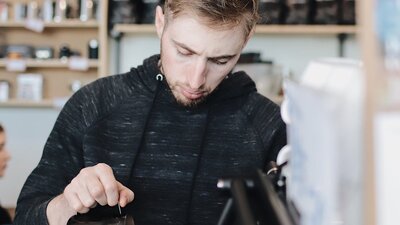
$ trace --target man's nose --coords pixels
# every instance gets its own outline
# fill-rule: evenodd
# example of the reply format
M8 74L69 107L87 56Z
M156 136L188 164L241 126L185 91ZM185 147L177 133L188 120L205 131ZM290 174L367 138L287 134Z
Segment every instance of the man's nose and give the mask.
M207 63L206 61L202 59L198 59L193 67L193 73L191 74L189 74L189 84L191 89L199 89L205 84L206 80L207 67Z

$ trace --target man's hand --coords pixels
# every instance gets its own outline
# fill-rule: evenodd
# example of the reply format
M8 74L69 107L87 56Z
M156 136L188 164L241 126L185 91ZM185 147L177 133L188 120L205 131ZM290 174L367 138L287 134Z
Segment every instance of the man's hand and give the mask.
M134 196L133 192L116 180L113 174L111 167L105 164L101 163L95 166L82 169L79 173L64 190L64 195L67 200L70 207L75 211L79 213L85 213L89 211L89 209L97 205L97 204L115 206L118 202L122 208L128 203L132 201Z
M47 208L47 215L50 225L66 224L70 217L71 217L77 213L85 213L98 204L114 206L119 203L121 207L125 207L129 202L133 201L134 193L115 179L112 169L107 164L101 163L95 166L82 169L79 173L64 190L64 193L51 200Z

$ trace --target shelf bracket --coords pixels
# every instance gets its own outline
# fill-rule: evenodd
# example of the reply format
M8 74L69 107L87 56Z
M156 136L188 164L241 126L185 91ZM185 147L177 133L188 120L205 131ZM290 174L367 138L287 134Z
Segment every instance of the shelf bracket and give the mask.
M121 71L121 42L123 35L123 33L121 32L115 31L113 28L110 33L111 37L115 40L116 45L115 50L115 58L116 72L118 75Z
M338 55L339 57L343 57L345 56L344 53L345 46L344 46L346 41L348 37L348 34L344 33L339 33L337 36L339 44Z

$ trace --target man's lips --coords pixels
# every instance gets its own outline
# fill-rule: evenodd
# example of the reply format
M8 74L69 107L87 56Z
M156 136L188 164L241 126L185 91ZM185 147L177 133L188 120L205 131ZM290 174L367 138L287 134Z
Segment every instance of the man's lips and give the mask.
M182 94L187 98L191 100L194 100L199 98L203 96L205 92L203 91L196 91L188 89L182 88L181 91L182 89Z

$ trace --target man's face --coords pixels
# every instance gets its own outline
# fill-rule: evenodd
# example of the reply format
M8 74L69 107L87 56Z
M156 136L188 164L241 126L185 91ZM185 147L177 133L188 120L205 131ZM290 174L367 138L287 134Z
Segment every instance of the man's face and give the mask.
M156 23L158 33L161 39L161 58L162 70L171 89L173 94L178 102L185 106L194 106L203 101L220 83L233 68L235 65L246 42L247 37L245 37L242 27L238 26L232 29L217 30L209 27L195 16L183 14L175 18L169 18L167 26L164 21L162 26Z
M0 132L0 177L4 176L7 164L10 158L10 156L6 148L5 147L6 137L4 132Z

